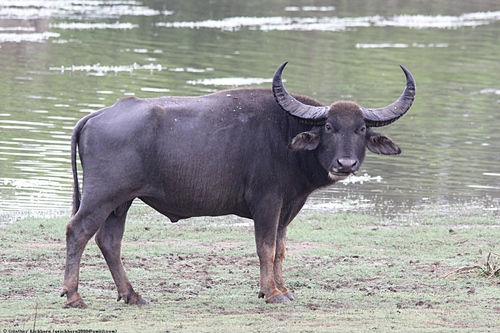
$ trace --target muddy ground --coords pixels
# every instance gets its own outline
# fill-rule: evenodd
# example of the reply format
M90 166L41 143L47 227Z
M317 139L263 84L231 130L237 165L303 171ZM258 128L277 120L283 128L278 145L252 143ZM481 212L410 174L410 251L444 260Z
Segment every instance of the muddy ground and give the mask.
M192 219L173 224L158 215L139 209L130 216L124 239L122 256L129 278L136 289L149 301L149 305L140 307L117 303L115 287L103 258L93 240L88 245L82 260L79 290L90 308L84 310L63 309L64 299L58 296L63 277L65 249L64 232L66 218L23 218L0 229L0 300L4 305L0 311L0 329L89 329L123 332L143 330L163 332L231 332L244 330L248 332L330 332L334 329L341 332L393 331L404 332L445 332L449 331L492 332L500 325L500 262L498 242L500 234L499 221L495 211L474 207L453 207L453 212L430 208L389 219L357 213L304 212L290 225L284 275L289 287L295 292L297 300L288 304L268 305L258 298L258 264L250 221L233 217Z

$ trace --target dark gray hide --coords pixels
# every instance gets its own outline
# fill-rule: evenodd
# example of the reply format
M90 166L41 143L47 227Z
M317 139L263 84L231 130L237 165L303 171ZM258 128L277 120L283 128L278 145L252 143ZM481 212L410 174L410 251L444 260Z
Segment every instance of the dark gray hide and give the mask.
M338 102L327 108L309 97L288 94L280 82L284 63L275 75L273 90L250 88L228 90L200 97L167 97L146 99L126 98L109 107L88 115L77 123L72 138L72 155L74 179L74 216L67 226L67 252L65 278L61 296L67 295L66 307L82 307L86 306L78 292L79 268L82 253L89 239L96 233L96 240L107 262L117 287L118 298L130 304L143 304L144 300L132 287L123 269L120 251L127 210L134 199L138 198L173 221L196 216L216 216L234 214L254 220L257 251L260 262L260 296L268 302L282 302L295 299L284 283L282 275L282 263L285 253L286 227L301 209L309 195L314 191L344 178L358 170L364 158L366 147L373 152L390 155L400 153L399 147L387 137L376 133L367 125L376 126L377 116L366 118L366 110L373 112L384 109L365 109L353 102ZM307 119L307 112L297 115L279 100L290 97L305 106L319 107L322 115ZM76 155L77 147L83 169L83 188L80 200L76 167ZM406 87L412 86L413 95L403 108L406 113L415 94L415 85L412 77ZM384 114L378 117L386 124L392 121Z

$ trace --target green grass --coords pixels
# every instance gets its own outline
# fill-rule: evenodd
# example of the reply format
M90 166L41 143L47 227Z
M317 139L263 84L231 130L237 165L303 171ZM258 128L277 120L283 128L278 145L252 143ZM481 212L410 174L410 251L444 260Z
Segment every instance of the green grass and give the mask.
M298 300L288 304L268 305L258 298L258 260L256 255L251 221L234 217L203 218L181 221L175 224L143 207L134 208L129 217L123 245L123 260L132 284L151 304L141 307L116 302L115 287L105 263L94 241L90 241L82 259L80 291L89 308L84 310L62 308L64 301L58 294L62 283L65 253L65 226L67 218L24 218L0 228L0 330L56 330L73 329L114 330L118 332L136 332L142 330L156 332L345 332L389 331L406 332L494 332L500 325L500 277L498 273L489 277L488 268L499 268L500 223L495 211L489 211L476 206L427 207L389 218L351 213L302 212L289 228L287 252L284 275L289 287L294 290Z

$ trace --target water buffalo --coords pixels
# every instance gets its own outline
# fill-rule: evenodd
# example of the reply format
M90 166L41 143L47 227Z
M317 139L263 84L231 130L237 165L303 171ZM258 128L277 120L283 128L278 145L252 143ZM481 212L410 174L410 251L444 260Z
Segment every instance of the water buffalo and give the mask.
M276 70L271 89L255 88L232 89L197 97L125 98L113 105L88 115L76 123L71 140L71 153L74 184L73 216L66 228L66 261L64 283L60 296L67 296L66 307L86 307L78 291L80 260L86 244L94 234L117 287L118 297L131 305L147 303L133 288L126 275L121 260L121 244L127 212L134 199L138 198L174 222L194 216L217 216L233 214L254 220L256 247L260 263L260 297L269 303L286 302L295 299L292 293L285 285L282 274L287 226L298 213L312 192L341 180L358 171L365 156L365 148L374 153L388 155L400 154L401 150L391 139L375 132L373 128L390 124L402 116L410 108L415 96L415 82L410 72L401 66L406 78L406 88L396 102L384 108L370 109L349 101L340 101L326 107L310 97L289 94L284 88L281 77L286 62ZM78 183L76 153L77 147L83 171L83 187L81 196Z

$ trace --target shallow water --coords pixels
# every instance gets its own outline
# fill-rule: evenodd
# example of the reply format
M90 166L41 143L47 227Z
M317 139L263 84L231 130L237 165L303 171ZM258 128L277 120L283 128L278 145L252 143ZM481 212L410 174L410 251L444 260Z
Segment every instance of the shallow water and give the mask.
M199 95L236 86L269 86L276 67L285 60L291 61L284 74L288 91L312 96L327 104L340 99L352 99L367 107L380 107L395 101L404 87L404 76L397 65L402 64L411 70L417 80L417 99L408 114L389 127L378 129L392 137L404 150L399 157L376 156L369 153L358 177L316 193L309 204L315 207L334 210L367 208L386 214L418 205L435 204L447 205L481 201L489 209L496 209L500 190L500 139L499 126L500 86L498 82L500 43L500 4L496 1L382 1L320 1L311 6L306 2L272 1L212 1L199 4L182 1L87 0L73 1L5 0L0 5L0 203L0 211L69 210L71 195L71 177L69 142L72 128L78 119L126 96L153 97L164 95Z

